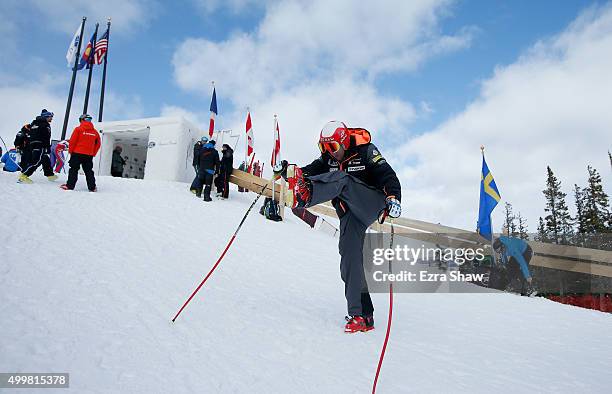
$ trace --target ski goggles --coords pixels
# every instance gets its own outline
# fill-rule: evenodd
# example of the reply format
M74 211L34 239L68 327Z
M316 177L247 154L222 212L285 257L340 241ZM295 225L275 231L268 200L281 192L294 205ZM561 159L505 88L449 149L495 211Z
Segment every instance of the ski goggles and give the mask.
M332 142L319 142L318 145L319 148L322 154L327 152L331 154L335 153L340 150L341 146L339 142L335 141L330 141Z

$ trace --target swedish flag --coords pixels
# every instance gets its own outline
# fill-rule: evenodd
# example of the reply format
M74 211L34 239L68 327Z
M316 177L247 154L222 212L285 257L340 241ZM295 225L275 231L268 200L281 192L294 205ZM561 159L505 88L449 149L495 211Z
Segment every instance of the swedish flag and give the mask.
M492 241L491 214L501 198L493 177L488 167L483 152L482 169L480 188L480 195L479 212L477 230L479 234Z

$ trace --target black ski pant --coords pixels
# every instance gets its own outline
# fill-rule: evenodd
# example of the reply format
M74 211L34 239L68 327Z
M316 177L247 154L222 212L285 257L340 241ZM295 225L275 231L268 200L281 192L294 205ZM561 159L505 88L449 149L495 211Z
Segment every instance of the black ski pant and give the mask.
M73 153L70 158L69 163L68 179L67 184L68 189L72 190L74 189L78 179L78 172L81 166L85 174L88 189L92 191L96 189L96 185L94 173L93 168L93 156L76 153Z
M52 169L49 156L45 148L41 147L33 146L28 146L23 150L22 155L22 159L20 165L23 174L29 177L42 165L43 171L45 176L50 176L54 175L53 169Z
M218 178L218 185L217 192L220 193L223 198L229 198L229 181L231 173L231 169L229 173L224 171L219 174L217 180Z
M367 185L356 178L342 171L337 171L309 177L312 185L312 198L307 206L311 206L334 199L339 198L346 211L340 214L340 225L339 252L341 256L340 267L341 277L345 284L345 295L347 302L348 315L354 315L369 316L373 314L373 307L366 283L363 264L363 245L367 228L377 219L380 212L386 207L385 196L382 192Z
M212 187L213 177L214 174L211 174L202 169L194 179L191 185L190 189L196 191L196 194L199 198L202 194L202 190L204 187L204 198L209 199Z

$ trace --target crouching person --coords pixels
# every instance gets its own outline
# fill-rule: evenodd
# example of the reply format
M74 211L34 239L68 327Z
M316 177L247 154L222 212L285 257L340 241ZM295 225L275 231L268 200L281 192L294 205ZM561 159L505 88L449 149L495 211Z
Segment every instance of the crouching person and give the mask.
M78 180L78 170L82 167L85 174L88 189L91 193L97 191L95 178L93 168L93 160L100 148L101 143L99 134L92 124L92 118L89 114L84 114L79 117L80 125L75 128L71 136L69 143L69 152L70 154L68 179L67 183L60 186L63 190L73 190Z

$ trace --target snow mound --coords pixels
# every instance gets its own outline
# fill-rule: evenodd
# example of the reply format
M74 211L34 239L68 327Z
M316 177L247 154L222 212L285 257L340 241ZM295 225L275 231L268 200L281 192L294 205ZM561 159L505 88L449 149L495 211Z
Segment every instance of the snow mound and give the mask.
M98 193L87 193L82 175L74 192L63 191L37 173L32 185L15 184L16 174L0 173L1 208L0 213L0 372L69 372L73 392L313 392L346 393L369 392L385 331L388 295L373 295L378 329L366 334L345 335L342 331L345 308L336 239L311 229L289 213L285 223L273 223L252 212L221 265L175 323L170 319L216 261L255 195L232 192L230 200L205 203L191 195L186 184L98 177ZM612 344L609 339L612 316L538 299L505 294L400 294L395 297L394 324L378 387L379 392L514 392L608 392L612 382Z

